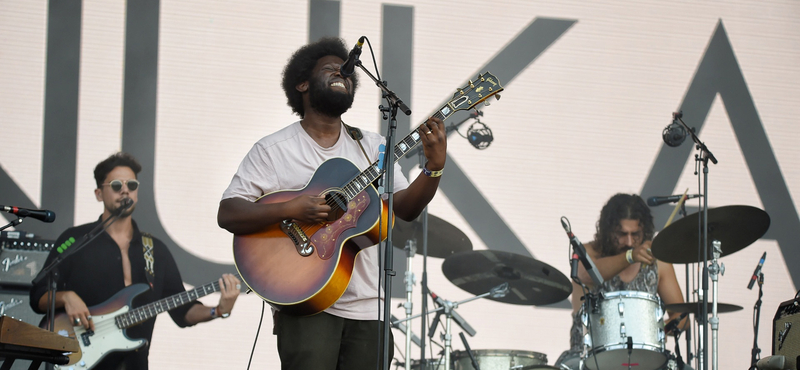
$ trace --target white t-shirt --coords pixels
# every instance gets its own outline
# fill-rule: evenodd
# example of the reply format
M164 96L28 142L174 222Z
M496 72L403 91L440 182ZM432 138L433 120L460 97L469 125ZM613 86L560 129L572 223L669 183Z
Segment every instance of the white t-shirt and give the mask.
M264 195L280 190L300 189L305 187L318 167L327 160L334 157L341 157L350 160L362 171L378 159L386 142L382 135L362 130L363 134L362 144L371 161L366 159L357 142L351 138L342 124L339 140L330 148L323 148L312 139L298 121L256 142L242 161L229 186L223 194L223 199L236 197L254 201ZM383 289L378 283L378 278L382 272L379 265L378 249L374 246L363 250L357 255L351 280L347 288L338 301L324 311L337 316L359 320L373 320L382 315L382 308L378 303L379 292ZM395 165L394 175L394 191L398 192L407 188L409 184L399 165Z

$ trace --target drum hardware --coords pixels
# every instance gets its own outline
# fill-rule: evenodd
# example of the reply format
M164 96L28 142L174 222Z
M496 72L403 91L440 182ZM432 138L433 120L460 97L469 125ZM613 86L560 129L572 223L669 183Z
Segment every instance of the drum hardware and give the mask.
M708 269L710 277L712 281L712 316L709 322L712 332L712 350L713 354L712 361L712 370L718 370L718 331L719 327L718 306L718 278L720 274L724 276L725 268L724 264L718 264L718 260L722 252L721 243L719 240L713 240L713 256L711 264Z
M488 299L506 303L521 305L545 305L559 302L567 298L572 292L572 286L569 279L557 269L545 263L529 257L513 253L494 250L478 250L458 253L446 258L442 266L442 270L446 278L458 287L472 294L480 294L506 282L512 294L488 297Z
M402 304L405 309L406 318L411 317L413 312L413 303L412 299L413 285L415 284L415 280L412 268L413 264L413 258L416 252L416 239L408 239L405 244L404 250L406 253L406 262L407 260L404 282L405 280L406 301ZM408 332L405 337L405 370L411 370L410 356L411 352L412 333Z
M399 306L405 307L406 319L401 321L392 316L392 325L400 329L406 336L405 370L410 370L412 366L410 355L412 341L420 347L424 363L425 342L408 330L402 322L410 320L413 310L412 294L416 279L412 271L413 259L417 252L417 246L418 240L422 246L423 265L422 280L422 292L423 296L422 311L427 313L427 256L444 258L459 252L472 250L472 243L466 235L456 227L442 219L428 213L426 207L418 218L410 222L397 219L393 227L392 241L394 246L404 245L403 249L406 254L405 288L406 296L406 301ZM421 337L425 335L427 324L425 319L427 315L423 315ZM431 225L438 232L434 233L428 233Z
M767 231L771 223L770 216L764 211L756 207L741 205L733 205L708 209L708 223L707 230L709 239L721 241L722 247L719 255L724 257L743 249L762 237ZM656 258L665 262L680 264L703 262L698 259L696 243L700 235L697 227L701 213L695 213L676 221L663 229L653 240L651 249ZM713 246L709 243L708 252L713 255Z
M472 244L466 234L455 226L440 218L434 215L427 214L427 230L436 230L436 232L427 234L428 257L445 258L460 252L469 251L473 249ZM412 240L419 243L421 247L423 236L423 224L421 217L413 221L408 222L400 219L396 219L393 229L393 237L392 242L395 247L403 246L407 241Z
M458 306L481 298L488 297L495 299L501 298L509 292L509 283L503 283L491 289L487 292L461 301L455 302L443 299L431 293L435 301L439 307L433 310L408 317L402 320L395 321L394 324L398 324L428 314L437 313L437 317L433 321L429 336L433 336L441 314L446 316L445 322L444 347L445 361L445 370L450 370L450 363L452 348L452 328L451 324L453 319L456 318L456 323L465 331L474 335L475 331L455 311ZM406 366L411 366L408 360Z
M685 217L667 226L655 237L651 248L654 256L660 260L671 263L710 263L709 267L703 273L705 278L719 278L710 276L716 271L717 275L724 272L724 268L704 255L716 255L716 259L732 254L748 246L763 236L768 229L771 221L769 216L765 211L751 206L735 205L709 209L705 208L706 217L701 211ZM706 360L708 336L708 323L712 328L712 347L713 347L714 325L718 328L719 318L708 319L708 314L712 314L716 305L716 314L741 310L741 306L720 303L712 296L710 302L704 293L707 288L697 290L698 302L669 305L666 309L677 312L692 312L701 327L697 334L697 351L698 369L707 368ZM688 361L692 360L690 336L687 332ZM695 243L708 246L704 252L701 248L694 248ZM720 242L718 247L706 242L710 240ZM698 225L702 220L706 225L698 230ZM712 355L718 358L716 351L712 348ZM689 283L687 265L687 288Z

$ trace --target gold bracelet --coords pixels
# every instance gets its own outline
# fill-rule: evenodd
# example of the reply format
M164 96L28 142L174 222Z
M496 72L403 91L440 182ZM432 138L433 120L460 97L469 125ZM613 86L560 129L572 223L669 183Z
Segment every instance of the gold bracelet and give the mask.
M633 251L632 249L628 249L626 253L626 259L629 264L631 264L635 263L635 262L632 256Z

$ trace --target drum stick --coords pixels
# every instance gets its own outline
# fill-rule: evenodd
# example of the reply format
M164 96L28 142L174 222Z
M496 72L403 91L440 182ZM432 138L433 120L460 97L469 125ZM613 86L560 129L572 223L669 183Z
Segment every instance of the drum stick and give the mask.
M667 221L664 227L665 228L670 225L673 219L687 198L686 196L688 192L689 188L687 188L680 200L676 205L671 215Z

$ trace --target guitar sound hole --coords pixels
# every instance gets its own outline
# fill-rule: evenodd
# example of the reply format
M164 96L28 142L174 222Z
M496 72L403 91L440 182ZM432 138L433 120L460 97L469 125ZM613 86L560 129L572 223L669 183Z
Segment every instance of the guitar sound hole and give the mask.
M335 221L340 218L346 213L347 209L347 199L342 193L336 192L332 192L325 195L326 203L331 206L332 209L328 217L328 221Z

